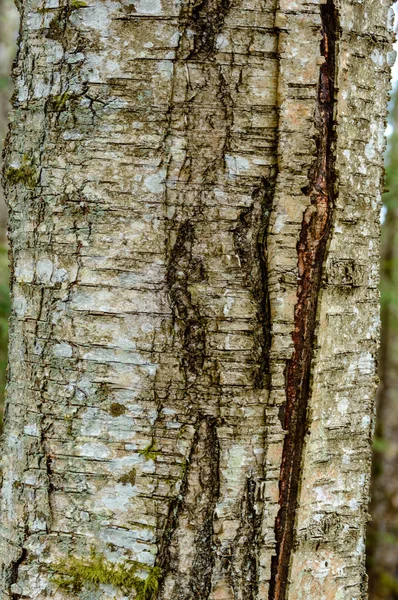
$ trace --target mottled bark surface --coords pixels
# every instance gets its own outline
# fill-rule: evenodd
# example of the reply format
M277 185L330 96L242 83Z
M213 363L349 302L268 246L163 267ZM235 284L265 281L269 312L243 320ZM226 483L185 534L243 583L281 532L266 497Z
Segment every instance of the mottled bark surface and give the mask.
M398 109L397 92L395 89L390 121L393 127L393 133L390 138L387 156L387 171L386 186L388 190L384 197L386 215L382 230L382 284L381 288L382 296L382 330L379 363L380 384L377 396L377 421L374 451L371 512L372 520L368 532L368 572L370 581L369 590L371 600L395 600L398 596L398 480L396 475L398 466L398 329L397 293L398 287L398 179L397 175L398 155Z
M168 0L28 0L21 5L21 39L15 78L17 88L5 170L12 247L13 309L1 511L1 598L211 600L357 599L366 597L364 551L378 330L378 269L380 190L391 37L387 25L389 1L233 0L172 1Z

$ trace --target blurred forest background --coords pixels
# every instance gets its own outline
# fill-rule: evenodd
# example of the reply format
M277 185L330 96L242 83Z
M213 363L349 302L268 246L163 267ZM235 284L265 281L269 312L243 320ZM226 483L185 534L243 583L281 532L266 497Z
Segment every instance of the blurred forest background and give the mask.
M15 52L18 24L18 16L13 0L0 0L0 151L7 131L7 116L9 108L9 100L12 90L10 75L11 65ZM2 424L2 412L3 408L6 370L8 333L8 318L10 309L9 294L9 279L6 236L6 208L0 184L0 428Z
M370 510L372 517L368 533L368 565L370 600L398 600L398 82L398 63L393 70L394 89L391 99L388 129L388 145L386 153L386 191L383 196L382 225L381 299L382 339L379 364L380 384L377 401L378 415L374 445L374 456L372 480L372 501ZM11 66L16 46L18 18L13 0L0 0L0 144L2 144L7 132L7 116L12 88L10 77ZM2 426L2 417L6 372L8 329L8 318L10 309L9 294L9 281L6 234L6 209L0 185L0 431ZM395 9L398 15L398 1Z

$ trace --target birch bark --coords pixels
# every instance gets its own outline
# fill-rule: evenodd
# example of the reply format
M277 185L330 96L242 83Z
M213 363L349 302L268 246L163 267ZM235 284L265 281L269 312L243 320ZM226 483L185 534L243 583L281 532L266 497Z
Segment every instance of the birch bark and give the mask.
M384 198L386 213L382 231L381 263L382 269L382 330L379 357L380 367L379 371L380 381L377 397L377 419L371 491L372 499L371 507L372 521L368 533L369 592L371 600L390 600L397 594L398 586L397 578L398 560L397 544L398 522L398 495L395 475L398 463L398 447L397 443L398 417L395 409L397 405L398 375L397 353L398 347L398 323L396 303L396 292L398 284L398 243L397 234L398 212L398 190L395 166L398 160L398 141L397 137L398 117L398 105L397 96L395 91L390 116L394 132L390 138L387 154L387 172L386 185L388 192Z
M10 213L13 306L1 508L1 600L38 599L280 600L365 599L364 540L366 526L379 321L378 296L379 216L391 41L387 0L199 0L28 0L20 4L21 32L14 78L16 86L4 176Z

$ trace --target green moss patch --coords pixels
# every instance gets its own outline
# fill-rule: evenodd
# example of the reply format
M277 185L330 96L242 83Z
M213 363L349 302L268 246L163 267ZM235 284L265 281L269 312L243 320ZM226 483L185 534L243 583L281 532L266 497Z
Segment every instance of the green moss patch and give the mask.
M87 7L88 5L87 3L81 0L71 0L70 5L71 10L76 10L78 9Z
M156 449L156 446L154 442L152 442L142 450L139 451L139 454L143 456L147 460L155 460L157 456L161 453L160 451Z
M22 183L31 188L35 187L38 178L36 171L31 164L24 162L20 167L16 168L10 167L6 172L5 177L8 182L12 185L16 185Z
M115 402L110 405L109 412L113 417L117 417L123 415L126 411L126 407L119 403Z
M122 563L113 563L109 561L102 555L93 550L89 558L77 557L70 557L50 566L55 573L52 580L58 587L69 592L74 593L81 591L85 587L97 587L102 584L112 585L127 594L135 591L135 600L152 600L158 589L158 583L161 570L157 567L151 567L135 561L126 561Z
M53 110L57 112L58 112L62 111L65 107L67 102L71 95L67 92L63 92L65 93L56 96L52 96L51 101L50 99L52 111Z
M136 469L132 468L128 473L122 475L118 480L118 482L123 484L124 485L130 484L133 486L135 485L136 475Z
M48 30L46 34L47 38L52 40L61 41L64 35L64 25L62 21L62 14L53 17L48 26Z

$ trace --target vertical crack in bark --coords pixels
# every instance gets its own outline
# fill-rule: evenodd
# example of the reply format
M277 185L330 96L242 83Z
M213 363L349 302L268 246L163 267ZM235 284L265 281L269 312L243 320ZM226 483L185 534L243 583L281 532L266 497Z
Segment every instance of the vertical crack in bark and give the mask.
M275 526L277 548L272 562L269 600L285 600L287 595L289 572L294 540L295 517L300 484L302 456L307 425L306 420L310 391L312 356L315 337L316 319L322 274L333 217L334 201L334 173L333 152L334 130L334 85L336 44L338 32L338 16L333 0L329 0L321 7L322 31L321 53L324 58L320 73L316 114L317 142L317 156L309 175L309 185L304 191L309 196L311 203L304 213L299 241L297 247L299 280L297 294L298 299L295 308L295 327L293 335L294 349L292 357L287 363L286 374L286 402L284 414L284 427L286 431L281 466L279 489L279 501L280 507Z
M217 421L213 417L201 415L198 420L197 426L179 495L171 504L167 516L158 554L157 564L161 569L163 576L160 586L159 598L163 597L164 578L171 572L177 585L173 592L174 600L207 600L211 590L211 580L214 563L214 513L219 495L219 469L220 451L217 430ZM190 571L184 574L176 572L179 567L179 555L181 551L193 554ZM184 536L188 526L189 531L196 531L194 549L185 547Z
M197 459L197 468L199 468L199 479L202 489L200 504L203 504L202 515L202 525L197 534L195 542L195 556L192 567L189 584L190 596L193 600L207 600L211 591L211 581L214 564L214 529L213 525L214 519L214 513L219 495L219 456L220 452L215 418L205 417L202 422L202 450Z
M242 515L241 525L234 541L233 552L232 551L231 583L234 590L234 595L237 600L256 600L258 592L258 558L257 554L259 537L261 533L262 512L259 509L259 488L258 483L254 477L248 477L245 492L242 502L241 516Z
M194 227L190 221L186 220L180 226L177 233L177 237L170 256L167 273L167 282L174 316L180 327L182 345L184 354L181 360L185 373L197 374L201 372L204 362L206 338L204 321L200 314L199 308L194 303L189 289L190 283L204 279L203 265L200 260L193 257L194 233Z
M19 569L22 564L26 561L28 554L27 549L22 547L20 554L18 559L12 563L10 568L9 587L10 598L13 600L18 600L21 598L21 594L10 591L13 584L17 583L18 579Z
M189 24L192 28L194 32L194 46L187 59L208 59L216 50L217 37L223 27L226 16L230 10L231 0L194 0L189 5Z
M256 307L256 314L258 325L255 329L255 338L254 359L255 365L253 375L254 387L258 389L266 387L269 383L269 355L271 340L270 305L268 290L267 249L267 238L275 184L275 176L268 180L263 178L258 186L254 188L252 195L253 201L249 208L242 211L239 217L238 223L234 231L234 242L239 261L251 290Z

